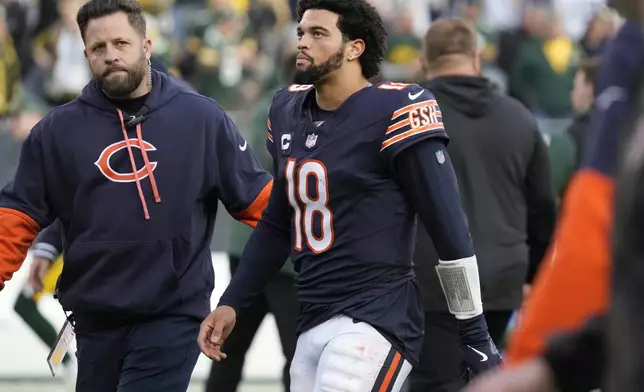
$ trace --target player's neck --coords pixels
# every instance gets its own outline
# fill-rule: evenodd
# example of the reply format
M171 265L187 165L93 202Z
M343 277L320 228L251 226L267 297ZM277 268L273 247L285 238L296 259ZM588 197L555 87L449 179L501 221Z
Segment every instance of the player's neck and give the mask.
M438 69L431 71L426 74L426 79L434 79L440 77L456 76L473 77L477 77L481 74L475 70L474 67L468 66L463 66L461 67L453 67L442 69Z
M350 96L368 86L369 85L368 81L362 77L352 79L337 77L332 80L325 81L325 83L315 86L316 94L316 101L319 108L324 110L331 111L336 109L342 105Z

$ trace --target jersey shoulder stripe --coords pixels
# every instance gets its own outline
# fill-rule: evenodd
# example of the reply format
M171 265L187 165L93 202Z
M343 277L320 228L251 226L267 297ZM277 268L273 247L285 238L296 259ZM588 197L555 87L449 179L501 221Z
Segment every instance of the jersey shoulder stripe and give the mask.
M389 89L397 91L398 98L392 112L389 125L386 130L384 140L381 146L381 152L389 148L404 141L412 141L421 135L435 133L433 132L444 134L444 127L441 110L435 98L431 92L415 84L410 84L399 90L395 90L399 85L390 86L384 89Z

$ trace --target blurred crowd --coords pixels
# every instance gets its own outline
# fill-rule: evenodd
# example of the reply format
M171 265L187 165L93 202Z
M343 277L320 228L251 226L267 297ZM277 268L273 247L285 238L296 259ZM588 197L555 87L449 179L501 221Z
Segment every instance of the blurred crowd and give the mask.
M459 16L473 22L477 27L484 74L506 92L522 101L531 110L547 140L569 128L587 107L576 107L571 95L578 67L586 59L598 56L619 25L619 18L605 6L605 0L372 0L389 25L388 51L381 78L398 81L419 81L423 78L419 61L424 35L434 19L443 16ZM140 0L145 10L155 59L173 75L186 81L200 93L216 100L228 111L243 134L264 134L267 109L275 89L287 83L294 61L297 39L295 28L295 0ZM0 186L11 180L18 159L20 144L31 128L49 109L74 99L92 76L83 56L83 44L75 20L76 13L84 0L0 0Z

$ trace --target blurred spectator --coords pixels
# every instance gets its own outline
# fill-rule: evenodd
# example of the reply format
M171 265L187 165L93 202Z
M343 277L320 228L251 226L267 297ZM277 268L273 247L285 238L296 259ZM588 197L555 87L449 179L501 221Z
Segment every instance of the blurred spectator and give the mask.
M179 74L178 70L173 68L172 45L171 38L163 33L161 29L160 22L155 14L144 12L144 16L146 20L147 35L152 43L152 54L154 59L158 62L157 66L163 66L164 72L173 74L175 77Z
M580 166L585 151L586 137L590 124L592 107L595 99L595 90L599 65L599 59L587 59L582 62L575 76L573 89L571 93L571 99L575 115L574 121L570 128L562 134L553 136L549 148L552 172L553 187L556 196L560 201L573 174Z
M18 59L21 66L20 76L24 76L32 65L31 40L34 26L33 19L35 8L26 1L8 1L0 2L0 8L4 9L1 13L5 12L7 27L17 53Z
M182 73L200 93L214 99L228 110L235 110L257 96L257 85L253 83L257 64L258 43L247 28L247 15L236 12L231 5L221 0L210 0L208 9L201 12L193 27L187 42L187 47L189 55L183 63L181 69Z
M539 6L534 9L536 20L530 35L529 39L525 40L520 48L512 70L511 76L513 87L523 103L531 109L547 142L552 135L562 132L570 123L572 108L570 97L574 76L582 54L576 43L561 30L561 22L552 8L547 6Z
M562 26L562 30L575 41L579 41L587 29L588 21L601 9L605 6L607 0L548 0L556 10L561 19Z
M85 85L90 81L92 76L84 55L84 44L76 22L76 14L83 2L82 0L58 0L58 12L60 16L60 20L44 30L34 39L34 58L37 68L31 75L27 85L30 90L38 92L50 105L55 106L61 105L74 99L79 95Z
M12 38L9 32L6 17L6 9L0 5L0 117L9 113L15 106L19 98L20 82L21 78L20 71L20 66Z
M460 17L472 23L476 29L478 41L476 46L479 53L482 68L481 71L482 75L489 79L503 91L507 91L507 75L497 66L496 61L498 54L498 38L499 32L495 29L489 27L482 23L481 17L484 0L462 0L459 11Z
M437 6L446 4L444 0L369 0L379 12L387 25L392 26L396 24L396 19L400 13L408 13L411 17L411 30L417 37L421 38L429 27L432 5Z
M395 17L393 26L389 30L387 44L388 49L382 71L386 78L401 81L413 79L420 72L419 58L422 42L420 38L413 33L413 24L412 13L402 9Z
M22 143L29 134L33 126L44 117L48 110L47 105L36 97L23 91L19 96L20 98L16 103L16 108L8 116L4 116L2 121L0 121L0 187L4 187L6 183L13 179L18 162Z
M607 8L604 8L598 12L588 24L586 31L580 41L580 44L585 53L586 57L595 57L601 54L612 36L616 33L619 26L619 18L615 12Z
M154 15L157 15L167 11L167 10L171 8L174 3L174 0L139 0L139 2L142 6L144 12Z

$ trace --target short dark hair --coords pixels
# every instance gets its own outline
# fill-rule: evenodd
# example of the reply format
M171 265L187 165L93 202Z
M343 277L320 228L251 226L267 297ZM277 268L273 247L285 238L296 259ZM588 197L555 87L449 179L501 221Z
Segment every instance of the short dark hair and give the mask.
M381 62L385 59L387 34L383 21L376 9L365 0L298 0L297 9L298 21L301 21L303 14L308 10L312 9L325 10L337 14L339 17L337 26L346 40L362 39L365 43L365 51L359 58L363 76L369 79L379 74Z
M594 88L597 84L598 76L600 65L600 60L597 56L593 58L583 59L578 68L578 71L582 73L584 77L586 83L592 85Z
M137 0L90 0L79 9L77 16L77 23L81 33L83 40L85 40L85 34L89 21L95 19L121 12L125 13L131 26L139 32L142 36L146 36L146 22L142 12L142 6Z
M473 58L477 52L478 37L473 25L467 21L461 18L440 18L432 23L424 38L424 54L430 68L437 69L449 64L454 55L464 56Z

